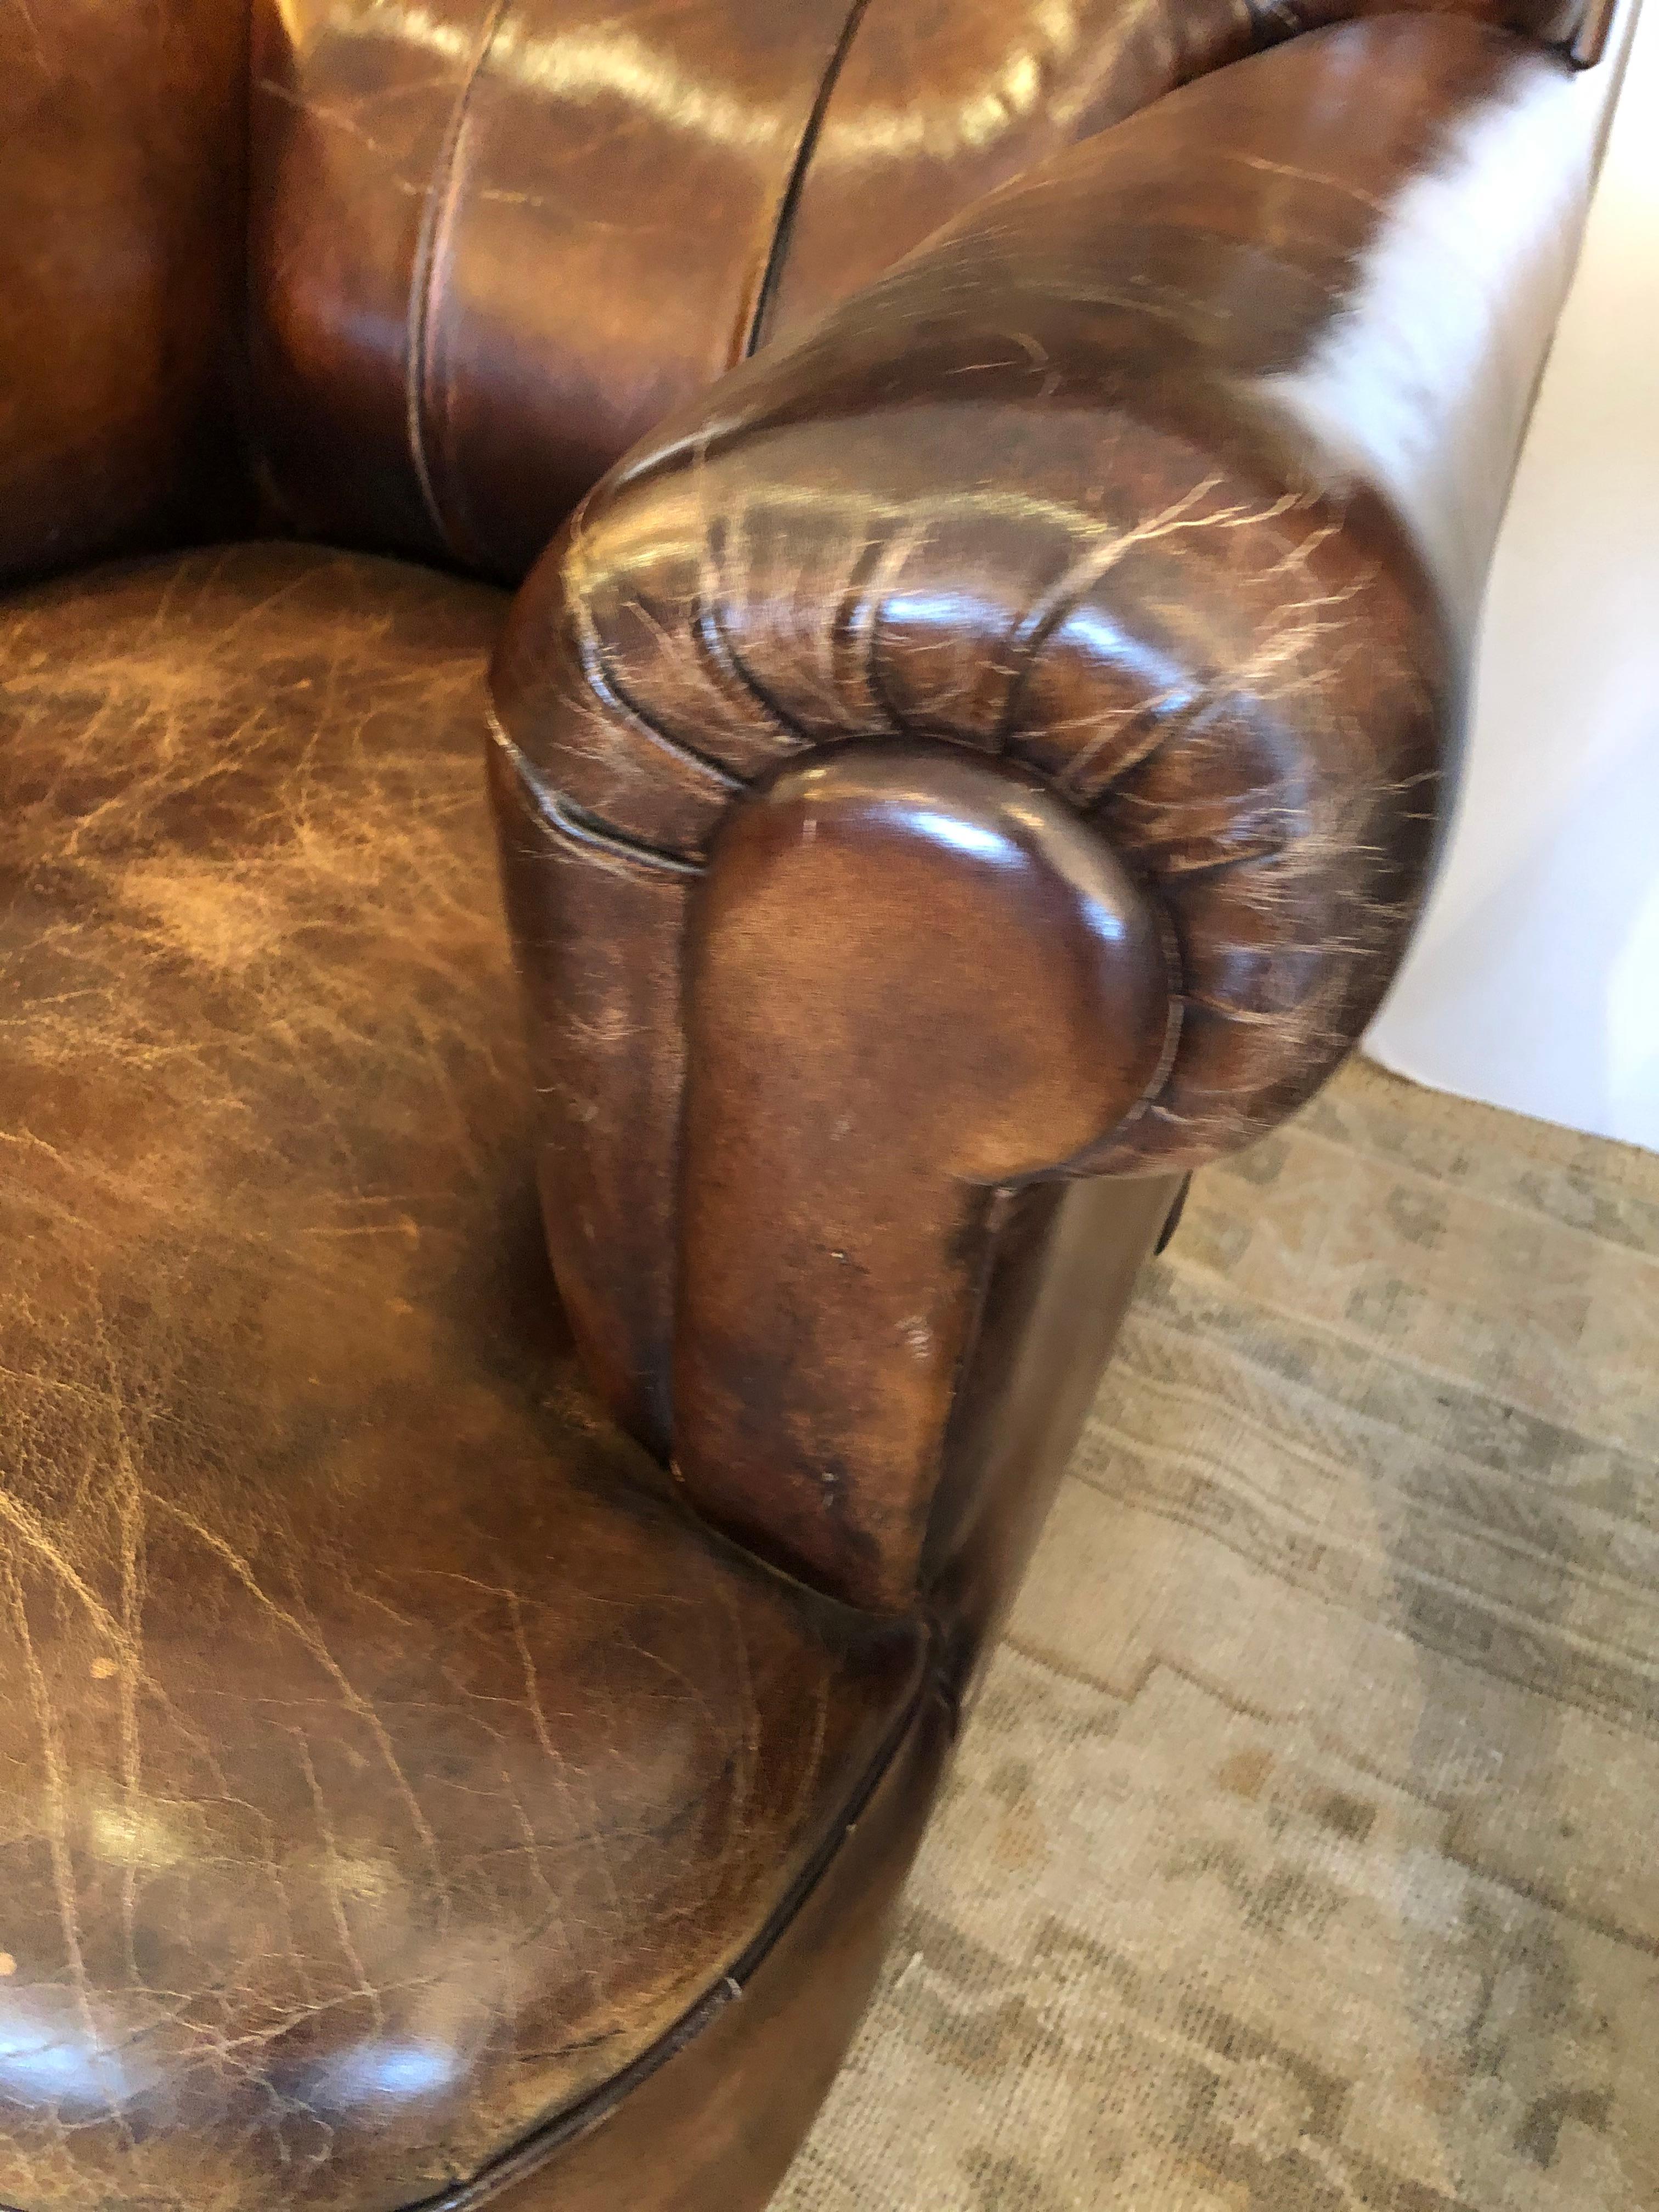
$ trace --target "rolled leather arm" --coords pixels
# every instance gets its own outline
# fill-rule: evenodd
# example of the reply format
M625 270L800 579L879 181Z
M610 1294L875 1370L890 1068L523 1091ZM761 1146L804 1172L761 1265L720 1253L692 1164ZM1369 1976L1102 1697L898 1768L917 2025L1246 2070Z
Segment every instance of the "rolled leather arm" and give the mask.
M910 1107L933 1113L924 948L898 904L883 918L895 975L854 1036L843 971L872 949L786 955L781 857L823 834L860 856L854 872L797 860L801 939L817 945L838 884L873 897L867 822L904 811L847 771L848 748L891 755L928 852L952 839L992 910L1000 882L1044 876L1077 943L1116 938L1110 977L1058 945L1054 1019L1143 1025L1075 1080L1095 1086L1086 1133L1056 1110L1048 1151L1025 1154L998 1117L997 1052L1036 1068L1035 966L1009 963L1023 1005L988 1024L996 1053L936 1078L976 1133L951 1141L957 1184L1005 1188L1042 1176L1183 1171L1255 1138L1306 1099L1356 1041L1397 965L1422 894L1480 590L1522 427L1579 237L1596 138L1597 82L1509 33L1448 17L1393 17L1311 33L1203 79L994 195L798 340L766 350L617 467L526 584L494 677L510 890L545 1058L552 1243L567 1295L614 1400L723 1518L815 1577L870 1601L899 1602L921 1549L956 1373L972 1355L974 1273L988 1216L914 1200L921 1155L867 1107L867 1093L907 1082L894 1024L922 1038ZM793 1127L769 1150L763 1106L768 1057L825 1065L812 1002L822 1000L855 1065L815 1118L786 1082ZM827 1139L853 1126L903 1164L859 1185L882 1235L852 1250ZM1084 1059L1074 1036L1032 1076L1031 1097L1055 1102ZM919 1317L904 1237L955 1287ZM1056 805L1102 855L1088 886L1048 815ZM712 1188L746 1224L709 1250ZM962 952L995 994L999 966L964 925ZM931 793L916 749L965 767ZM787 1382L756 1379L769 1328ZM955 978L940 1020L959 1031L965 996ZM1148 942L1161 942L1168 991L1148 974ZM830 1263L861 1267L861 1307ZM911 898L945 911L921 867ZM989 781L1029 779L1042 807Z
M1257 1135L1308 1097L1358 1036L1395 968L1419 898L1471 629L1518 441L1578 238L1591 153L1576 80L1561 63L1505 34L1452 20L1395 18L1315 33L1204 79L985 202L797 343L759 356L610 477L579 513L520 596L496 669L498 714L528 778L605 833L695 862L744 788L806 746L918 736L1025 762L1100 830L1166 915L1180 966L1181 1037L1154 1095L1089 1165L1189 1167Z

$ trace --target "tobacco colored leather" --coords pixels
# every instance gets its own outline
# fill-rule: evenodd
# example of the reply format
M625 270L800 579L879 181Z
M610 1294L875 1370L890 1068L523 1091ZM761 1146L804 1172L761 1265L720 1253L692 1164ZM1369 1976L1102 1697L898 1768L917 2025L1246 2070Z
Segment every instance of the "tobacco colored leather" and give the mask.
M483 2201L507 2212L763 2212L830 2085L873 1987L900 1894L942 1779L954 1731L952 1713L936 1695L920 1706L869 1798L853 1806L835 1857L763 1950L714 1992L691 2034L660 2045L627 2077L485 2177L483 2189L457 2191L433 2212L459 2212Z
M535 1151L547 1240L566 1313L586 1370L622 1425L665 1464L672 1450L670 1375L678 1241L673 1169L678 1114L685 1074L681 963L684 909L696 870L576 836L539 807L534 790L514 769L500 734L489 751L505 901L525 987L531 1073L539 1105Z
M800 145L846 22L846 0L442 0L416 8L358 0L255 0L252 264L255 372L268 486L298 529L443 557L513 579L522 575L577 498L635 439L744 356Z
M1036 1183L1004 1200L988 1257L973 1352L953 1404L918 1579L947 1640L941 1673L957 1698L971 1697L1015 1594L1086 1417L1143 1265L1180 1205L1184 1177L1146 1176Z
M815 1586L874 1609L910 1605L957 1379L971 1350L999 1193L1066 1166L1132 1117L1159 1080L1172 1031L1169 955L1155 912L1107 847L1030 771L934 748L848 746L784 770L726 819L690 916L685 960L689 1071L680 1158L680 1260L673 1374L674 1466L690 1497L716 1523Z
M223 527L241 489L230 437L232 365L239 284L246 8L224 0L27 0L0 9L0 578L68 565L121 544L158 541L188 525Z
M0 1917L0 2202L72 2212L125 2203L251 2212L283 2205L375 2212L440 2193L605 2087L748 1967L881 1770L920 1686L918 1628L880 1626L774 1577L696 1525L586 1400L563 1346L535 1229L528 1109L478 763L483 653L500 614L494 594L365 559L258 546L172 558L33 590L0 612L4 1180L0 1312L0 1769L6 1803ZM792 2046L817 2080L851 2027L843 2009Z
M969 0L920 9L906 0L255 0L250 295L253 435L272 507L295 530L443 559L516 581L596 478L667 413L706 389L766 335L796 331L993 188L1196 77L1327 18L1364 13L1384 0ZM1580 0L1444 0L1462 14L1568 41L1584 11Z
M1193 1164L1250 1138L1309 1095L1358 1032L1398 957L1420 886L1490 538L1582 217L1595 115L1538 38L1595 45L1597 11L1500 0L1319 33L1307 7L805 0L257 0L250 66L242 0L38 0L0 15L8 200L0 574L223 521L245 481L225 445L232 400L270 511L291 525L514 577L636 435L519 598L484 703L500 594L364 556L247 544L103 571L0 601L0 2200L22 2212L762 2212L853 2033L955 1725L1018 1582L1141 1262ZM507 917L500 916L479 751L488 750ZM245 76L253 109L246 268L241 175Z
M817 131L763 335L787 336L875 278L931 233L1013 178L1115 125L1181 85L1301 32L1347 18L1400 12L1413 0L1163 0L1137 7L1115 0L985 0L969 6L917 7L913 0L870 0L860 12ZM1555 45L1570 46L1587 11L1578 0L1415 0L1416 5L1514 29Z
M828 1209L797 1211L781 1138L720 1170L724 1200L742 1189L751 1283L708 1225L726 1218L681 1145L683 1043L635 1019L606 942L625 879L635 957L662 1007L682 963L691 870L721 871L720 842L781 772L872 738L1008 758L1036 773L1146 889L1176 949L1180 1028L1146 1105L1072 1158L1070 1171L1177 1174L1259 1134L1308 1097L1358 1037L1397 963L1418 905L1481 576L1536 373L1568 271L1593 149L1566 66L1498 31L1421 16L1317 32L1192 86L1001 193L793 345L774 346L631 456L589 499L518 599L495 664L501 766L523 836L514 910L534 1004L560 1008L556 1060L574 1031L602 1040L583 1060L582 1119L556 1100L542 1122L551 1213L640 1214L679 1245L682 1283L706 1277L777 1336L775 1359L734 1366L748 1398L739 1526L762 1542L763 1462L772 1456L771 1546L822 1572L834 1552L838 1481L813 1434L823 1404L873 1356L851 1313L833 1329L816 1292L805 1361L782 1286L823 1273ZM852 1006L858 990L825 958L802 974L817 910L806 897L793 935L764 900L753 923L756 1016L788 1050L746 1049L732 1082L697 1069L708 1125L797 1133L793 1062L819 1003ZM627 1328L625 1419L644 1397L710 1498L732 1471L664 1415L663 1349L690 1329L659 1259L623 1293L598 1243L555 1253L567 1296ZM915 1558L920 1448L908 1431L885 1536L856 1588L891 1599ZM915 1018L910 947L896 931L890 975L866 981L861 1054L888 1065L887 992ZM774 975L793 977L802 1014L787 1032L775 1009ZM820 1534L805 1538L795 1504L819 1482ZM927 1101L902 1085L883 1141ZM589 923L577 884L605 882ZM1156 1062L1163 1016L1138 1044Z

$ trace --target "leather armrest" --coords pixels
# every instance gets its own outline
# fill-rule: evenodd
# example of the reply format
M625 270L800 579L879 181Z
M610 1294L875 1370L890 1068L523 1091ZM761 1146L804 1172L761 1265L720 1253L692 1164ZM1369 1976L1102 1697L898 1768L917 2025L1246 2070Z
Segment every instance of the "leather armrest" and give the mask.
M870 737L933 738L1024 761L1099 829L1166 915L1179 954L1182 1034L1157 1096L1094 1164L1186 1168L1257 1134L1308 1097L1358 1036L1395 968L1421 895L1472 627L1520 435L1576 250L1596 143L1597 82L1504 33L1446 18L1387 18L1317 33L1206 77L988 199L796 343L763 352L605 479L525 586L496 665L497 711L526 776L617 837L695 860L744 788L805 746Z
M0 576L53 568L161 532L186 516L212 519L233 507L235 478L229 416L241 264L241 140L246 98L246 8L223 0L34 0L0 10Z
M1482 583L1511 469L1578 239L1603 106L1598 81L1506 33L1451 18L1402 15L1311 33L1206 77L994 195L799 337L765 349L605 479L523 588L496 659L497 766L512 908L543 1059L550 1242L574 1319L612 1399L717 1519L806 1577L866 1603L898 1606L951 1544L928 1523L947 1495L1012 1194L1062 1176L1171 1177L1260 1134L1307 1098L1357 1039L1396 967L1424 889ZM1133 1232L1150 1243L1174 1182Z

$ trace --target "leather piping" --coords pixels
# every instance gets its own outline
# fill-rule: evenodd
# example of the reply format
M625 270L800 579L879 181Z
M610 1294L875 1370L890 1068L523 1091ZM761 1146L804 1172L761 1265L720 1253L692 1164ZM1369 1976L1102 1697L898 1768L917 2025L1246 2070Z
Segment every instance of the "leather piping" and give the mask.
M489 733L542 825L550 836L599 860L695 878L706 873L706 863L635 838L544 783L520 747L507 732L493 706L486 709ZM1139 1120L1156 1110L1176 1066L1188 1000L1178 944L1165 908L1149 885L1140 885L1158 925L1169 975L1170 1004L1163 1048L1156 1067L1142 1093L1112 1128L1056 1172L1088 1172L1088 1162L1105 1147L1123 1139Z
M642 2081L684 2049L727 2005L738 1999L833 1862L933 1697L941 1699L955 1734L958 1710L939 1679L939 1650L936 1624L919 1618L921 1634L915 1682L896 1721L840 1814L750 1944L670 2029L611 2080L521 2140L459 2185L401 2208L401 2212L471 2212L606 2119Z
M811 110L809 114L780 204L771 245L758 289L753 314L738 357L748 360L764 341L765 329L792 242L794 222L810 163L816 149L830 100L869 1L853 0L848 16L827 64Z
M436 251L438 234L450 198L460 143L471 98L511 0L492 0L479 30L465 82L458 94L427 192L411 276L408 313L405 382L405 411L410 454L426 510L447 552L458 558L428 465L426 420L426 380L428 330L437 277Z

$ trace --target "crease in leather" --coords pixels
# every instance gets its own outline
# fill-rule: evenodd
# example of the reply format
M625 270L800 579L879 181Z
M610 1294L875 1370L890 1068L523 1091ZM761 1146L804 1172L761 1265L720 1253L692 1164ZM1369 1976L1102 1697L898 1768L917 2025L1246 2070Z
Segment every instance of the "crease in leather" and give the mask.
M767 691L754 675L735 645L717 601L711 601L696 610L689 629L693 649L702 660L717 668L723 665L763 713L773 720L781 744L803 747L811 744L812 738ZM711 539L717 534L711 526Z
M492 704L486 712L491 738L548 831L587 855L610 858L677 876L696 878L707 872L704 863L632 837L544 782L521 749L504 729Z
M838 1853L933 1701L944 1709L952 1739L961 1725L961 1703L941 1665L945 1647L938 1621L930 1612L915 1616L920 1633L916 1680L887 1737L811 1856L757 1936L662 2036L615 2076L542 2124L459 2185L402 2207L399 2212L472 2212L622 2107L631 2091L683 2050L728 2005L736 2002L831 1868ZM781 1569L773 1569L781 1581L793 1580Z
M737 357L749 359L764 341L770 310L787 260L797 210L834 92L870 0L853 0L835 48L829 57L817 93L805 125L792 167L781 194L773 236L757 289L749 328Z
M588 678L597 694L609 698L642 730L648 743L680 760L698 775L723 790L731 798L738 796L747 787L746 780L712 755L667 728L660 719L646 709L633 694L597 635L591 635L584 641L589 656Z
M427 195L410 283L406 368L405 405L410 459L429 518L447 552L459 557L430 466L427 427L428 404L426 388L429 330L435 292L441 281L436 247L455 184L455 173L471 102L512 0L494 0L477 33L466 76L457 96Z
M708 657L724 661L742 690L775 726L781 743L801 748L817 742L812 732L783 705L760 680L734 641L720 592L705 593L692 611L690 633L701 649L706 649L710 640L718 647L718 653ZM709 556L717 577L723 576L727 563L729 532L726 517L717 510L708 517Z

